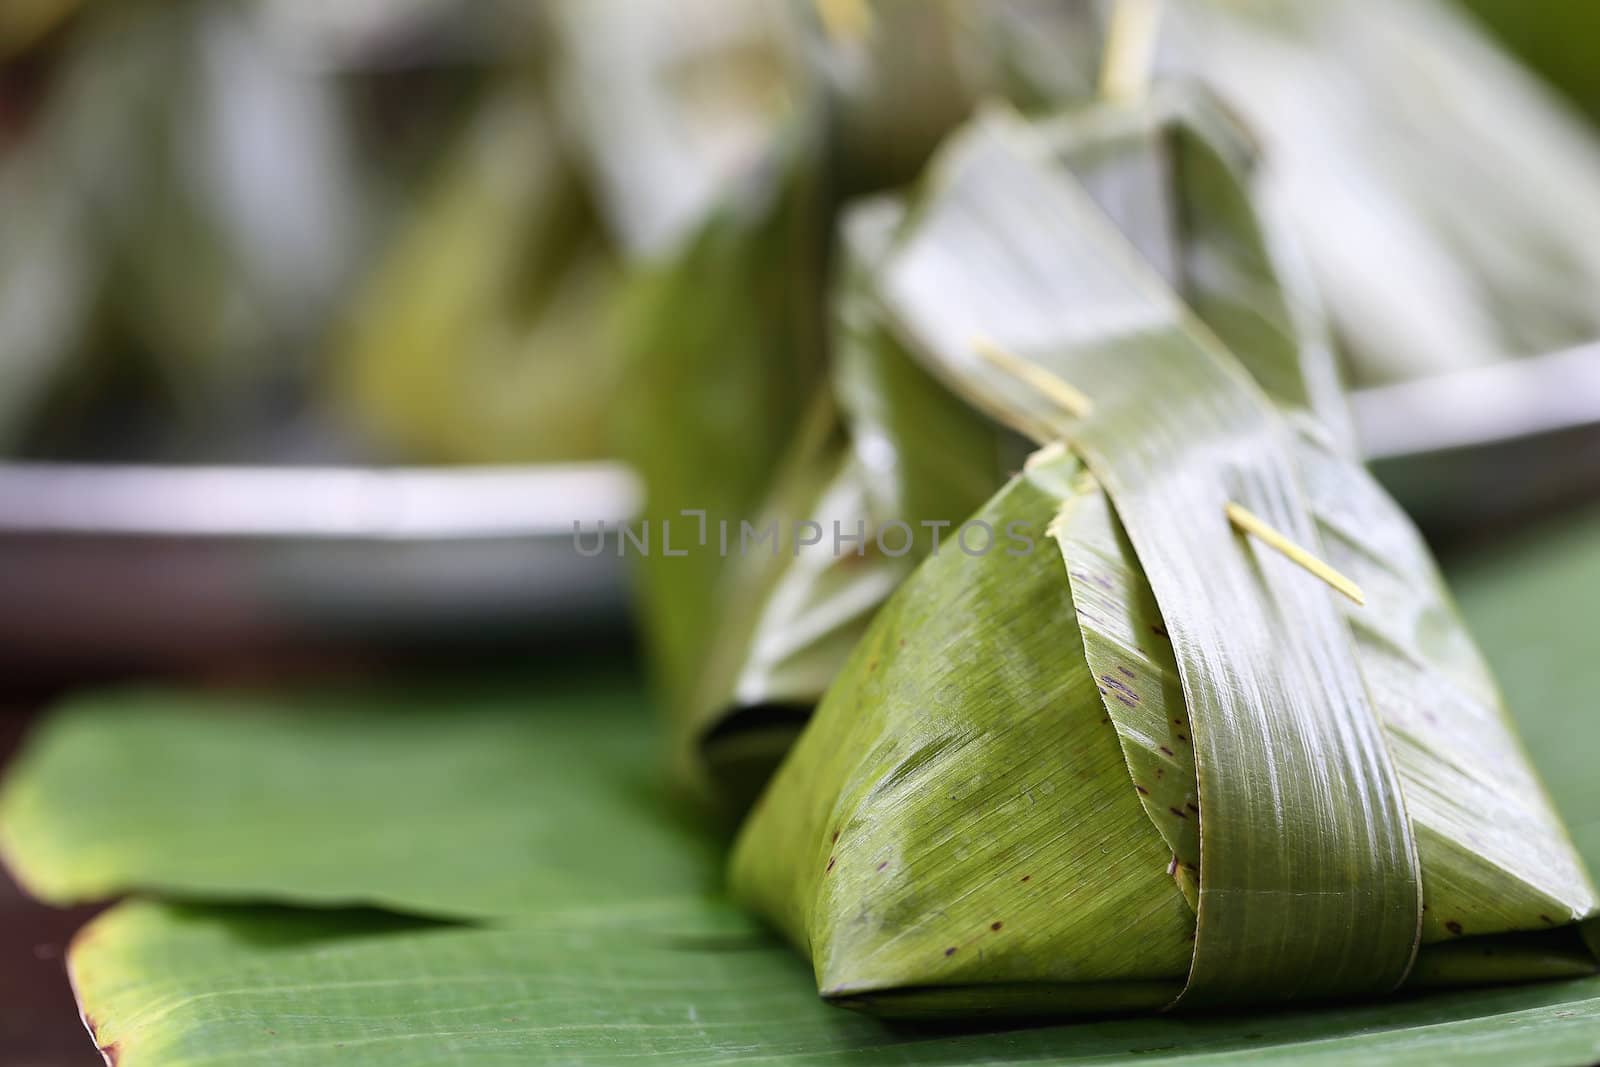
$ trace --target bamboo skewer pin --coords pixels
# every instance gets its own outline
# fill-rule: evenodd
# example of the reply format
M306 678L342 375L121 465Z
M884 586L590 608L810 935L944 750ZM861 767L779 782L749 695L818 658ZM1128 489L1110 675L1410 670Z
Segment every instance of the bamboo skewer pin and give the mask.
M1062 458L1068 451L1066 444L1062 441L1058 440L1049 443L1025 458L1024 465L1024 470L1031 471Z
M1115 0L1110 15L1098 88L1101 98L1115 102L1133 100L1143 95L1149 83L1161 16L1161 0Z
M1289 539L1248 509L1230 501L1225 507L1225 514L1234 527L1259 539L1360 606L1365 606L1364 594L1356 583L1322 560Z
M1044 368L1013 355L985 338L974 338L972 348L986 361L1036 389L1042 394L1071 415L1082 418L1092 414L1093 404L1086 395L1064 380Z
M1148 86L1161 14L1161 0L1116 0L1112 10L1099 86L1100 96L1111 101L1127 101L1141 96ZM1243 505L1229 501L1224 511L1232 526L1255 537L1360 606L1365 604L1364 593L1354 581L1288 538ZM971 343L981 358L1032 386L1067 412L1081 418L1093 413L1093 404L1084 393L1046 369L1018 357L981 337ZM1066 450L1065 442L1055 441L1028 459L1027 468L1053 460Z
M1318 578L1359 606L1365 606L1364 593L1356 583L1304 548L1292 541L1247 508L1235 502L1227 502L1224 512L1232 525L1243 532L1256 537L1314 576ZM985 339L979 338L972 342L974 350L987 361L1034 388L1072 415L1084 418L1093 412L1093 404L1085 394L1049 371L1014 355ZM1057 440L1029 458L1028 469L1057 457L1067 446Z
M826 33L836 43L854 43L864 41L872 31L873 14L866 0L814 0L816 11Z

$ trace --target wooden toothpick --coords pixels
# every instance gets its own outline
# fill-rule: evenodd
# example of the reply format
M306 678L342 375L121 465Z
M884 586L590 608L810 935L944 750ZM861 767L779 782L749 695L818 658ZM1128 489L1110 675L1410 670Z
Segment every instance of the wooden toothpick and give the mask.
M1114 0L1107 29L1105 51L1102 62L1098 89L1102 98L1112 101L1125 101L1142 96L1149 83L1161 14L1161 0Z
M1050 442L1026 457L1023 467L1025 471L1031 471L1062 458L1067 454L1068 450L1064 442L1058 440Z
M871 32L873 21L873 13L865 0L814 0L816 10L825 31L830 38L839 43L855 43L864 40Z
M1093 405L1087 396L1067 382L1045 369L1011 354L985 338L975 338L971 343L978 355L993 365L1032 387L1069 414L1082 418L1092 414Z
M1360 606L1365 606L1364 594L1356 583L1302 547L1294 543L1251 511L1236 503L1230 502L1224 507L1227 517L1234 527L1259 539Z

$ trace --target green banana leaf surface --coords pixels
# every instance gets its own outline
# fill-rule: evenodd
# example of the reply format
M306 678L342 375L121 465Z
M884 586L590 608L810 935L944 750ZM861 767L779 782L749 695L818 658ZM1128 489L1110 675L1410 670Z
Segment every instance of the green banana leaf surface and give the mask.
M732 864L735 890L812 958L822 995L883 1012L1064 1011L1386 992L1406 981L1448 980L1442 961L1466 950L1423 944L1493 936L1506 976L1535 977L1549 952L1554 973L1594 968L1574 925L1597 915L1596 893L1503 719L1497 697L1406 519L1297 403L1280 410L1124 238L1082 185L1049 166L1045 144L1022 121L989 116L940 153L876 282L888 317L926 362L970 402L1042 441L1066 441L1105 488L1121 526L1068 484L1076 462L1059 443L1037 454L1033 479L1050 479L1067 571L1114 594L1099 614L1130 615L1098 563L1124 528L1133 551L1120 557L1123 596L1147 578L1162 617L1137 657L1118 657L1114 632L1091 613L1088 673L1082 638L1011 560L962 548L929 561L876 620L744 829ZM1318 508L1346 566L1373 587L1371 602L1342 613L1329 589L1259 542L1241 541L1224 515L1240 502L1321 555ZM1062 736L1059 749L1026 730L1032 714L1122 737L1131 751L1167 757L1168 767L1094 760L1081 738ZM1315 390L1295 381L1303 353L1230 322L1275 391L1301 400ZM1109 797L1132 789L1170 848L1166 862L1140 858ZM1138 877L1158 875L1172 897L1194 896L1195 926L1168 940ZM1182 690L1156 741L1127 723L1152 672L1157 695ZM1022 865L1094 852L1100 864L1046 876L1047 892ZM1159 982L1184 978L1144 955L1162 943L1194 958L1176 995ZM1039 515L987 508L970 524L991 533ZM1048 373L1094 397L1070 409L1035 380ZM989 336L1030 374L985 364ZM1034 786L1051 799L1034 815ZM1021 657L1021 681L1002 671Z
M777 703L786 709L787 735L819 699L865 625L864 605L884 600L886 572L905 572L934 548L937 533L957 527L1023 463L1026 440L965 404L922 366L896 334L874 290L873 272L889 252L904 209L894 198L885 197L853 207L845 216L829 318L835 408L855 463L841 478L865 482L866 504L841 525L862 521L867 549L878 549L873 564L834 555L830 567L791 565L786 585L805 589L806 616L800 620L774 598L776 586L744 579L727 583L693 717L704 739L709 781L738 807L751 795L749 780L770 773L777 739L769 732L763 760L730 762L719 750ZM1280 403L1312 410L1342 444L1351 436L1319 307L1282 231L1253 201L1256 165L1248 139L1217 101L1193 85L1162 86L1143 107L1075 109L1042 125L1049 151L1079 180L1130 240ZM778 519L800 516L791 473L771 494L768 510ZM803 670L785 670L750 639L753 616L766 642Z
M339 779L304 758L321 721L342 714L362 736L343 753L342 772L364 774L373 814L346 842L382 834L384 817L464 805L462 784L404 775L423 745L391 715L397 695L349 690L255 700L261 722L230 743L220 697L145 693L138 710L168 704L161 745L135 744L137 721L109 697L46 726L13 768L0 807L7 864L57 899L105 893L109 880L62 873L100 849L142 855L144 871L123 871L121 887L164 884L166 892L117 906L90 925L71 948L69 966L98 1042L116 1047L122 1067L270 1062L299 1067L327 1064L524 1063L537 1058L610 1065L650 1054L672 1063L901 1064L1030 1063L1586 1064L1600 1055L1600 978L1423 994L1373 1004L1221 1016L1141 1018L987 1032L898 1026L822 1005L805 964L735 909L700 894L717 877L714 842L706 842L702 870L638 883L646 902L597 911L559 893L540 914L454 925L340 905L282 876L284 856L328 851L324 838L279 818L289 801L331 816L352 798ZM556 842L573 814L592 807L596 820L569 846L571 863L616 875L610 852L674 847L703 834L680 826L656 792L660 778L648 753L660 734L635 687L597 680L600 670L562 685L511 683L470 692L411 687L410 714L441 720L426 744L431 760L463 765L495 759L509 736L524 736L533 785L517 823ZM1600 863L1600 781L1593 773L1596 719L1587 712L1599 677L1585 622L1600 587L1600 515L1589 513L1487 548L1446 568L1462 608L1501 681L1531 755L1590 864ZM152 816L179 808L213 811L236 832L206 847L227 849L242 896L159 879L160 869L182 870L196 843ZM338 894L347 901L395 899L417 864L368 854ZM71 856L45 850L16 832L24 813L74 843ZM614 768L612 779L558 777L559 763L578 758ZM213 763L260 767L256 787L231 789ZM505 726L500 733L445 728L464 708ZM431 840L427 861L455 863L446 833ZM620 784L641 801L623 809L610 798ZM215 735L193 748L183 738L210 726ZM272 839L279 843L270 862L256 862ZM509 847L493 863L518 862Z

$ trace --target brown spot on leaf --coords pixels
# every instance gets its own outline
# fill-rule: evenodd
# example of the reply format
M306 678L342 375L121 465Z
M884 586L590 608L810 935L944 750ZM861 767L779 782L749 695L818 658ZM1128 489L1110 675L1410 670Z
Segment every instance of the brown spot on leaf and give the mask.
M1127 666L1119 665L1118 671L1130 679L1136 677L1135 672Z
M1164 754L1170 757L1175 756L1174 751L1164 745L1159 747L1160 751Z
M1003 925L1002 921L996 921L990 923L990 931L999 931Z
M1200 810L1196 804L1192 802L1186 802L1186 808L1198 814Z
M1180 818L1187 818L1186 814L1180 809L1174 806L1169 808L1169 811L1176 816Z
M952 956L957 950L956 946L951 946L946 949L944 953L945 956L948 957Z
M1150 628L1152 633L1159 637L1164 638L1168 638L1168 633L1163 625L1158 623L1151 624Z
M827 864L826 872L831 872L835 865L836 861L836 856L831 856Z
M839 838L840 834L840 830L836 830L832 832L831 841L836 843Z
M1445 923L1446 929L1455 936L1462 936L1464 932L1462 924L1457 921L1452 920Z
M1127 706L1132 707L1139 703L1141 698L1138 693L1121 680L1109 674L1102 674L1099 679L1106 687L1114 692L1110 693ZM1101 688L1103 694L1106 688Z
M1031 879L1031 875L1024 874L1020 879L1021 882L1027 882Z
M1543 922L1549 925L1555 925L1554 920L1546 914L1541 913L1539 917Z
M877 871L881 872L885 870L888 865L888 861L883 861L876 867Z
M1141 795L1147 796L1150 795L1150 791L1145 787L1136 783L1135 786L1136 791Z

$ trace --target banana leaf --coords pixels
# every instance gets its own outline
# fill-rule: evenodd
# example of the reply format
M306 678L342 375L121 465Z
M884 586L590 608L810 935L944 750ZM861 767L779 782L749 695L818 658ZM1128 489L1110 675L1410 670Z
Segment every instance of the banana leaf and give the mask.
M84 367L83 353L92 333L93 314L105 272L97 235L81 216L79 190L62 175L63 135L37 136L9 145L0 161L0 354L6 388L0 391L0 448L11 453L39 417L38 408Z
M624 453L643 476L648 499L645 523L661 541L663 523L678 523L675 546L692 537L690 557L640 561L644 627L672 720L674 761L684 782L733 813L743 810L878 604L924 553L935 534L919 521L953 523L981 503L1025 452L951 398L867 321L854 328L840 320L854 263L872 255L873 228L864 222L834 244L841 202L911 178L943 135L989 91L1033 103L1087 83L1083 57L1096 48L1091 12L1018 0L982 5L893 0L872 4L792 5L776 23L766 5L752 5L703 39L685 39L719 4L694 5L670 18L658 12L600 46L588 32L617 14L608 5L557 5L568 88L622 243L638 263L627 337L627 374L639 383L623 403ZM852 534L859 519L866 548L852 559L824 557L825 548L729 562L708 547L706 532L777 523L786 534L802 523ZM708 104L755 69L771 78L781 66L790 106L762 111L759 99L740 99L721 137ZM852 457L817 451L803 413L829 408ZM921 510L905 552L876 551L884 524L904 522L907 487ZM703 132L713 147L692 161L677 159L685 144L659 138L659 125ZM923 419L929 406L963 421L933 433ZM635 58L616 93L607 77L623 52ZM607 125L656 130L638 143L612 136ZM758 113L772 126L765 141L749 133ZM660 99L640 87L655 80L671 85ZM837 506L864 494L863 506L846 515Z
M347 688L241 701L218 692L82 698L48 721L12 766L0 800L0 845L9 868L59 901L69 888L106 892L105 859L123 863L115 893L145 886L144 898L117 904L75 938L67 960L86 1020L123 1067L228 1064L257 1058L294 1067L435 1062L446 1054L483 1065L548 1060L600 1065L646 1056L682 1064L846 1062L869 1057L911 1064L1007 1063L1504 1064L1568 1065L1592 1061L1600 1047L1600 977L1420 994L1394 1001L1209 1017L1150 1017L1019 1028L909 1028L824 1006L804 965L730 906L696 895L716 881L716 842L663 804L651 752L661 739L642 691L613 666L593 664L562 681ZM1584 622L1600 586L1600 516L1589 513L1486 545L1447 572L1508 693L1533 756L1591 864L1600 860L1593 716L1585 714L1597 675ZM480 914L479 924L452 925L341 904L381 900L400 910L420 875L457 894L500 864L544 869L519 895L449 905L449 914ZM198 862L226 871L235 890L217 893L193 876ZM344 867L335 895L318 895L304 872ZM508 835L477 861L468 843L492 838L482 820L496 820ZM219 829L209 839L183 830L198 815ZM619 891L597 910L587 896L600 887ZM41 835L20 835L25 804Z
M913 353L971 404L1050 446L970 523L988 530L1051 526L1067 564L947 551L929 560L878 616L742 831L731 866L734 891L809 954L825 998L893 1014L1083 1012L1384 994L1404 983L1525 979L1594 966L1576 925L1599 914L1594 889L1508 727L1497 696L1410 526L1310 411L1314 388L1295 377L1314 352L1230 323L1252 355L1242 362L1174 294L1083 188L1050 162L1050 142L1014 120L988 118L943 153L875 279L885 314ZM1325 537L1368 592L1364 607L1341 610L1326 587L1259 540L1243 540L1226 516L1241 504L1317 555ZM1075 732L1053 748L1041 729L1098 734L1100 749ZM1278 404L1244 371L1265 368ZM1094 400L1064 403L1073 386ZM984 360L988 343L1012 356Z
M1583 50L1574 43L1592 38L1599 26L1591 8L1558 0L1464 0L1463 6L1485 25L1504 46L1561 92L1592 120L1600 117L1600 72L1584 59Z
M639 3L632 0L555 0L542 6L552 42L554 86L563 119L584 160L610 234L630 258L648 262L672 258L719 209L728 192L774 152L787 121L807 104L802 75L785 49L783 0L693 0L671 3Z
M548 1060L599 1065L646 1056L681 1064L847 1062L868 1057L910 1064L1012 1063L1497 1064L1589 1063L1600 1048L1600 977L1471 990L1434 990L1395 1001L1210 1017L1131 1018L1025 1028L911 1028L825 1007L800 961L731 907L695 895L716 880L715 844L662 803L650 753L661 737L640 690L600 663L561 682L425 685L290 693L252 702L241 733L222 693L144 693L131 705L109 695L74 703L24 750L0 799L0 829L16 826L22 798L63 832L50 853L5 832L5 860L29 881L49 882L45 869L111 854L140 861L121 885L162 892L114 906L75 938L67 960L86 1020L123 1067L229 1064L256 1059L297 1067L435 1062L444 1055L483 1065ZM1451 567L1449 577L1508 690L1534 756L1592 863L1598 860L1593 717L1583 714L1596 678L1583 621L1600 587L1599 516L1588 514L1490 546ZM510 832L486 863L531 863L550 872L516 903L526 917L508 917L506 902L475 906L489 923L454 925L337 904L386 899L421 871L458 890L474 881L450 876L471 855L456 827L488 818ZM334 816L345 874L338 898L303 895L306 869L329 868L328 819ZM214 893L175 874L201 859L230 872L238 892ZM172 813L202 814L221 829L208 840L187 834ZM644 869L697 843L696 856L653 876ZM403 835L392 827L428 817L437 831ZM585 895L602 885L620 891L597 910Z
M858 273L868 270L891 216L856 209L843 242L841 280L833 294L831 392L822 394L755 527L776 530L771 550L739 540L715 613L717 623L694 700L692 730L679 733L681 767L700 778L731 811L746 811L881 604L934 546L940 529L951 527L982 502L1023 454L1008 434L969 409L916 364L858 297ZM800 537L797 519L815 534L814 544L789 544Z
M1027 450L1023 437L964 404L916 361L887 320L872 289L872 269L887 255L903 209L890 198L856 205L846 216L829 320L834 365L831 383L845 437L857 459L846 477L868 479L862 508L832 519L849 528L862 521L871 565L848 552L834 555L827 586L808 592L806 625L793 624L780 605L764 604L773 588L749 581L726 585L696 718L705 775L735 810L742 807L826 688L871 615L863 609L886 600L881 541L900 546L899 526L912 533L899 557L902 574L932 551L938 532L954 529L1020 466ZM1138 108L1085 108L1048 120L1043 135L1055 157L1074 174L1212 329L1238 351L1256 379L1286 403L1313 410L1340 443L1352 437L1314 291L1291 243L1251 203L1256 161L1250 140L1215 99L1195 86L1163 87ZM728 771L716 749L752 718L764 723L763 758ZM777 680L750 645L756 619L766 639L806 668ZM781 486L767 510L780 517L804 514ZM817 628L829 597L837 604L830 626ZM781 729L771 723L774 705L785 708Z
M1329 5L1315 0L1171 0L1157 63L1162 74L1202 79L1236 107L1257 133L1273 165L1266 182L1302 242L1337 327L1340 346L1357 380L1376 382L1412 377L1573 346L1600 336L1600 317L1590 296L1600 276L1599 150L1592 127L1505 53L1458 6L1441 0L1356 0Z
M1225 86L1255 133L1192 84L1161 92L1142 109L1087 108L1057 123L1058 153L1139 248L1270 394L1313 409L1330 435L1347 444L1351 434L1329 350L1337 346L1366 378L1383 378L1477 361L1590 335L1577 278L1588 268L1548 270L1549 263L1581 263L1591 242L1572 239L1543 206L1490 195L1505 152L1489 146L1485 113L1527 141L1529 154L1562 161L1551 176L1571 218L1588 212L1574 198L1598 176L1587 136L1451 14L1426 3L1346 5L1328 12L1289 0L1240 7L1203 0L1176 2L1160 55L1164 67ZM754 610L740 602L768 585L718 578L719 568L705 564L699 576L719 586L717 612L679 612L685 629L702 627L710 636L682 639L669 674L696 680L673 686L680 755L692 776L740 803L750 789L723 784L724 771L695 753L696 738L721 738L752 707L764 718L775 704L790 725L768 732L756 764L739 759L739 781L749 783L821 690L803 695L790 678L770 692L729 689ZM979 71L968 80L1027 106L1051 106L1088 93L1099 41L1087 8L1048 17L1025 3L960 14L971 23L964 61ZM868 5L859 38L827 32L806 46L833 92L830 144L843 186L854 192L874 169L855 130L873 128L875 92L897 99L893 55L925 38L938 44L945 14L930 15L916 33L883 32L905 14L891 5ZM1355 108L1341 91L1279 83L1309 69L1320 86L1340 86L1369 64L1399 99L1426 96L1449 122L1421 131L1422 109ZM1422 53L1456 84L1480 68L1496 90L1464 85L1443 102L1415 81L1405 56ZM839 652L846 626L860 631L862 592L830 572L842 617L817 638ZM1472 205L1443 214L1432 191L1462 170L1474 174ZM1372 267L1397 257L1406 264L1403 284ZM801 650L809 678L826 676L812 650ZM847 295L833 297L828 333L841 333L838 305ZM1285 346L1304 351L1297 364L1279 360ZM888 40L891 62L866 60ZM1497 236L1480 237L1481 220L1490 220ZM880 579L875 570L858 578L864 588ZM1269 163L1254 166L1258 139ZM952 519L937 507L921 518ZM849 437L850 405L839 403ZM896 520L881 511L869 524ZM905 169L883 164L879 176Z
M842 182L854 194L896 188L915 179L935 148L981 101L999 98L1031 110L1092 96L1101 42L1099 20L1092 4L1056 4L1039 0L804 0L790 3L792 46L802 57L804 71L821 86L830 103Z
M573 909L648 911L652 903L697 897L716 886L717 841L662 800L654 775L658 741L636 673L628 664L600 661L573 668L547 664L537 687L518 680L446 680L283 693L120 690L84 695L70 702L38 732L0 791L0 856L36 897L54 902L102 900L137 891L222 903L286 902L314 908L366 907L406 916L477 923ZM586 798L574 808L560 800L567 793ZM619 832L627 835L626 848L608 844ZM337 849L307 843L341 841Z
M1388 381L1569 347L1600 336L1600 322L1588 297L1600 272L1594 203L1600 190L1600 150L1591 127L1484 34L1467 13L1442 0L1359 0L1331 5L1312 0L1168 0L1156 67L1167 78L1192 79L1215 88L1247 120L1271 161L1258 197L1272 201L1302 246L1332 318L1340 352L1356 381ZM1091 98L1101 38L1091 4L1058 8L1051 23L1037 7L1020 4L974 16L973 37L995 44L987 60L1014 75L987 82L1019 106L1055 108ZM982 66L987 55L977 47L968 62Z
M83 15L63 39L46 90L17 144L0 157L0 365L7 382L0 408L0 447L61 452L99 443L106 422L127 420L129 387L163 417L148 433L164 446L201 444L214 453L231 444L241 423L260 414L261 393L305 385L307 361L343 285L363 222L354 193L355 169L344 151L345 128L329 87L307 77L249 14L218 4L118 4ZM261 156L293 160L293 167L262 167ZM25 4L20 13L47 11L52 5Z
M979 100L999 94L1031 107L1092 93L1099 46L1098 22L1089 6L1036 0L674 0L557 0L544 6L553 46L556 87L564 116L591 174L611 233L632 260L658 262L676 255L741 182L773 156L794 125L819 108L827 112L829 165L843 186L859 194L913 179L939 141Z
M332 353L333 393L352 423L398 454L455 462L555 462L597 458L611 454L609 406L620 368L615 331L623 290L621 274L574 165L564 152L543 93L529 73L512 73L495 85L389 249L380 256Z
M641 548L638 566L642 627L676 739L697 731L695 695L709 646L721 583L728 580L724 557L708 541L709 532L756 516L807 412L816 409L823 366L822 288L828 255L827 224L834 194L821 149L817 121L798 124L776 151L770 166L735 187L676 253L659 263L641 265L630 284L623 320L622 360L631 387L618 401L618 445L645 483L644 536L656 534L656 551Z

